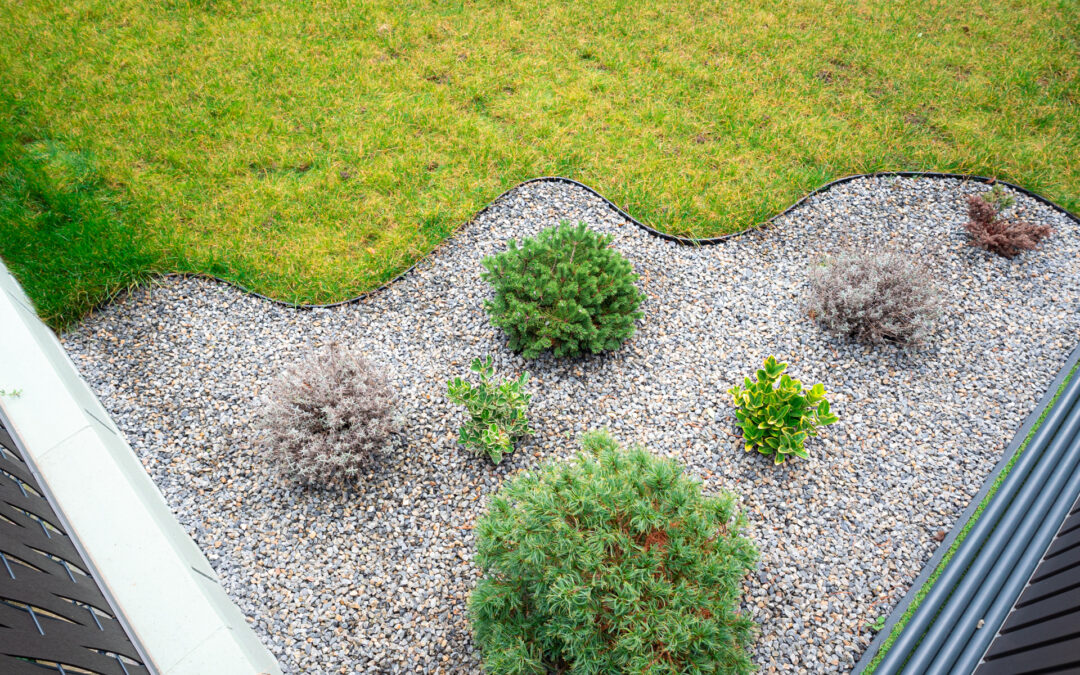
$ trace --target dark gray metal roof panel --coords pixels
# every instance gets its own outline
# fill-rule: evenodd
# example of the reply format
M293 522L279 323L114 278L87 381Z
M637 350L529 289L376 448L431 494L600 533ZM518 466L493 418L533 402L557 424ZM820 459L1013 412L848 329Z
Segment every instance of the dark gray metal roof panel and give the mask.
M58 671L80 669L104 675L132 675L149 672L98 585L88 572L89 567L74 546L61 521L25 462L13 439L0 420L0 672L8 673Z

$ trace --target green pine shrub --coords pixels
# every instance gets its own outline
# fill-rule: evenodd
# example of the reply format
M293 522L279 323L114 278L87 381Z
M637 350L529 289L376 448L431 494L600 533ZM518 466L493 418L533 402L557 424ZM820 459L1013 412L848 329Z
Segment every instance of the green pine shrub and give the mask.
M494 381L492 359L489 355L485 360L473 359L470 369L480 376L480 384L476 386L459 377L448 382L448 396L450 400L466 407L469 418L459 429L459 443L488 456L497 465L505 455L512 452L515 441L532 433L525 413L532 397L523 391L529 377L529 372L523 372L518 378L499 382Z
M754 623L737 611L742 581L756 560L755 548L741 533L744 523L730 494L707 497L676 461L657 457L640 448L624 450L605 432L592 432L581 438L585 452L570 461L553 462L512 479L493 497L488 513L477 522L477 566L485 573L469 600L474 634L488 671L496 674L603 673L746 673L753 669L747 653L753 637Z
M792 456L808 458L804 445L807 436L817 436L817 427L834 423L839 419L830 412L829 402L825 398L825 388L820 383L805 391L801 382L783 373L788 364L779 362L770 355L756 375L756 381L745 378L743 387L736 385L729 390L735 401L738 425L743 431L746 451L757 449L761 454L773 455L775 464L780 464Z
M995 215L1010 208L1015 205L1016 201L1014 197L1003 188L1001 184L994 184L989 191L982 194L981 196L985 201L993 206L996 212Z
M505 252L485 259L483 278L494 287L494 298L484 303L492 323L507 332L510 348L528 358L535 358L550 348L559 357L617 349L634 331L634 322L643 315L638 309L644 297L634 284L637 277L628 261L610 245L614 237L596 233L581 223L575 227L564 221L560 226L546 229L535 238L525 238L520 246L511 239Z

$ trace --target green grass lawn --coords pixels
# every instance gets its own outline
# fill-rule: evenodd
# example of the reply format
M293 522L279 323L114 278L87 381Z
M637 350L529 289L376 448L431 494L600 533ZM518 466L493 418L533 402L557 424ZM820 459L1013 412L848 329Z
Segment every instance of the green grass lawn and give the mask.
M1073 0L892 2L674 2L507 0L477 2L265 0L4 0L0 5L0 215L0 253L20 277L46 319L61 327L113 292L156 270L211 272L282 300L338 300L380 284L425 254L498 193L526 178L555 173L585 181L647 223L673 233L706 237L753 226L829 179L850 173L901 168L992 174L1029 187L1073 209L1080 201L1080 4Z

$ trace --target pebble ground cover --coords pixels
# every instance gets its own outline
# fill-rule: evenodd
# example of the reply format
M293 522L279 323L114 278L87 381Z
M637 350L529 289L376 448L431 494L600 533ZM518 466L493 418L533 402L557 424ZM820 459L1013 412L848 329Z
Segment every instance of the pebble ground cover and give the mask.
M1057 0L987 4L978 0L911 4L866 0L837 7L822 0L778 3L761 0L710 3L528 0L327 2L226 0L25 1L0 3L0 123L4 170L0 177L0 252L53 326L68 324L111 293L154 269L214 273L283 300L337 301L373 287L409 266L500 192L530 177L562 174L591 184L643 222L672 233L705 236L746 229L834 177L892 168L995 174L1077 209L1080 142L1080 4ZM97 207L71 210L66 202L90 194Z
M328 310L291 310L211 281L173 278L140 290L88 318L62 340L235 600L288 672L478 672L481 664L471 642L464 602L476 579L471 528L488 497L505 478L546 458L570 456L582 432L607 426L617 439L681 461L711 489L737 493L762 560L745 581L744 607L760 629L752 657L764 672L848 671L873 636L867 626L899 600L982 482L1080 336L1080 227L1061 212L1017 194L1017 214L1057 230L1042 247L1011 262L967 245L965 196L987 188L954 180L873 178L846 183L814 197L767 228L709 247L688 247L661 240L626 222L593 194L565 184L533 183L514 190L462 229L415 271L364 301ZM614 246L633 263L646 297L637 333L616 352L582 359L524 361L510 352L481 309L490 289L480 280L482 258L502 250L508 238L535 234L565 218L614 235ZM356 347L387 368L401 397L406 427L380 465L351 490L305 490L281 481L258 451L254 423L261 394L283 366L334 340ZM859 345L825 334L805 315L809 268L823 253L891 246L920 257L946 295L946 313L929 347L913 351ZM824 382L840 420L807 445L813 459L774 466L767 458L743 452L727 390L772 353L790 364L789 373L807 382ZM462 411L446 399L446 383L482 354L492 354L501 377L532 372L530 418L537 433L495 467L455 444Z

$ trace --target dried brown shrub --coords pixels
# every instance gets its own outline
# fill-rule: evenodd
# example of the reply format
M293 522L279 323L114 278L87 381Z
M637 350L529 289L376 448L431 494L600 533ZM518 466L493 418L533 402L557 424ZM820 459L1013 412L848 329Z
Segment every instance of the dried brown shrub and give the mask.
M396 398L384 375L359 354L337 345L333 345L304 362L286 368L271 388L260 424L266 432L265 451L282 473L304 483L339 483L356 479L372 463L399 425L392 411Z
M971 236L970 245L977 246L1007 258L1014 258L1023 251L1035 249L1041 240L1051 234L1053 230L1049 226L1035 224L1021 220L1002 218L999 207L987 199L985 195L969 195L968 199L968 221L964 226Z

